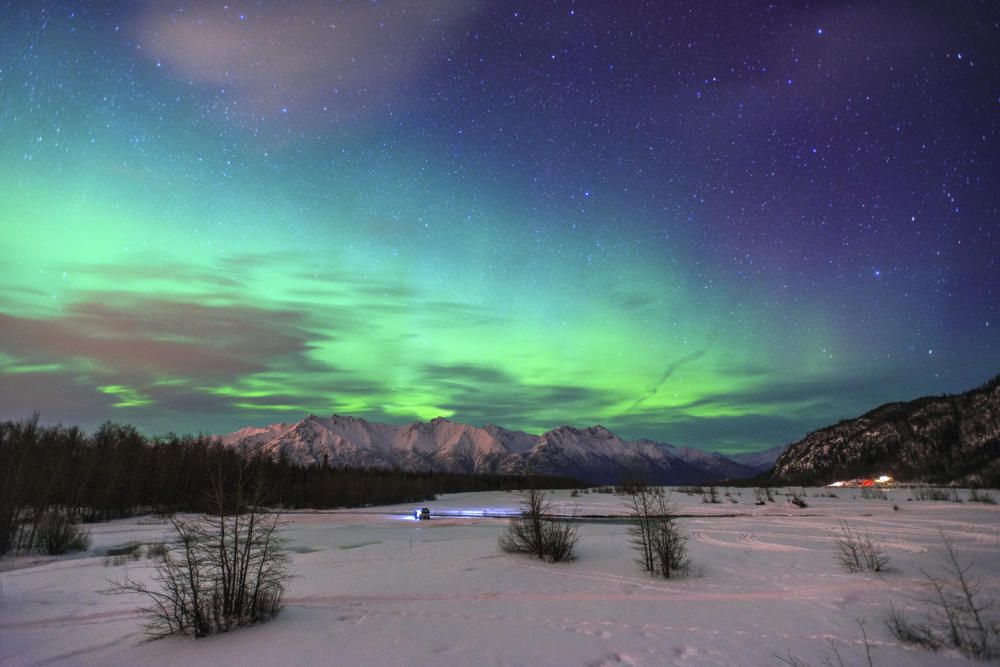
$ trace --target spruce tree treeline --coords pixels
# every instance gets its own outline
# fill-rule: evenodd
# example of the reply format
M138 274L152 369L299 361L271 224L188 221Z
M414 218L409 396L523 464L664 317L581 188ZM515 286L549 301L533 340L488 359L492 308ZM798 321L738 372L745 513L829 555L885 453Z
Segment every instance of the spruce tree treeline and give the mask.
M0 422L0 554L17 549L25 528L51 508L58 508L85 522L102 521L150 512L209 512L205 494L220 471L229 472L222 477L235 480L246 460L237 448L228 447L207 436L164 436L148 439L131 426L107 422L90 435L75 427L41 425L37 415L27 420ZM516 476L335 468L320 464L299 467L283 457L276 459L257 457L254 461L263 479L267 505L288 508L318 508L351 507L421 501L434 498L436 494L526 488L529 478ZM545 477L533 481L548 488L570 488L580 484L569 478Z

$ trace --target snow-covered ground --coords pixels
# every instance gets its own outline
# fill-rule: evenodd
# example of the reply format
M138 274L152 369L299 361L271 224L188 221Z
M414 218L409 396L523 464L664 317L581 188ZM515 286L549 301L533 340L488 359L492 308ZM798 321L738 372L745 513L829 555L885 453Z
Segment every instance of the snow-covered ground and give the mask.
M410 519L411 506L357 510L288 513L284 531L295 575L280 615L265 624L206 639L178 638L146 641L137 598L99 594L111 578L149 575L151 560L106 566L106 549L135 541L152 542L168 537L167 525L152 516L90 526L94 540L90 552L63 557L22 556L0 560L0 664L141 665L774 665L791 656L818 666L838 652L845 664L867 664L859 621L864 623L875 665L948 665L968 662L955 652L931 653L896 643L881 622L891 603L918 616L924 607L915 601L924 589L918 567L934 569L939 560L939 528L952 538L960 557L973 558L986 595L1000 599L1000 507L966 503L909 501L909 490L890 490L888 500L865 500L857 489L838 489L836 498L814 497L823 490L806 489L807 509L793 507L780 495L774 504L756 507L751 489L734 490L720 505L703 504L700 496L672 493L679 512L693 517L679 519L697 574L683 579L659 580L637 570L624 523L581 523L578 561L552 565L526 557L501 554L496 547L503 519L448 516L421 522ZM882 574L847 574L833 556L841 518L885 545L896 571ZM572 499L566 490L551 493L557 509L568 514L623 514L623 498L591 492ZM434 511L514 509L517 493L454 494L426 504Z

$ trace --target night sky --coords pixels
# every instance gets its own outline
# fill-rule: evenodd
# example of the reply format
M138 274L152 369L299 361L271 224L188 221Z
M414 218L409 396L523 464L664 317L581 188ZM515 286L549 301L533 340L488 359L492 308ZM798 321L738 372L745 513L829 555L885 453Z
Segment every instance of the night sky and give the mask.
M93 426L107 419L131 423L146 432L219 432L334 413L396 423L437 417L539 432L565 424L602 424L620 434L733 453L780 444L885 402L972 388L1000 372L1000 5L994 2L605 2L163 2L0 3L0 417Z

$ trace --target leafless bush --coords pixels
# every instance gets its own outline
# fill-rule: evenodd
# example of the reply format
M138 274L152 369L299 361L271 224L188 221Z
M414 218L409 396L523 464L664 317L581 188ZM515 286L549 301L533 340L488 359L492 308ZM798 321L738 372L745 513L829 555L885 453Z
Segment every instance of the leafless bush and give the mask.
M810 663L803 660L794 655L791 650L786 648L785 654L773 653L773 657L782 663L794 667L810 667ZM844 659L833 640L828 640L833 656L824 658L822 665L829 667L845 667ZM866 664L870 667L873 667L873 661L871 653L872 644L867 635L863 621L859 620L857 622L862 634L865 651Z
M887 494L882 489L874 487L863 487L861 490L861 495L863 499L887 500L888 498Z
M577 540L577 527L565 521L553 521L549 520L543 528L543 550L546 554L547 559L552 562L573 561L576 556L574 551Z
M132 542L116 547L107 548L104 566L117 565L123 565L130 561L136 561L140 559L142 551L142 544L136 542Z
M912 490L914 499L920 501L952 501L961 502L954 490L949 491L944 489L926 486L915 486Z
M702 497L703 503L719 504L721 502L718 493L718 489L714 486L710 486L707 490L703 492Z
M889 558L882 547L873 541L867 533L863 535L852 529L846 521L840 521L842 535L837 541L837 560L847 572L858 572L867 571L878 572L885 571L889 565Z
M110 593L129 593L144 595L150 603L144 610L150 618L146 632L155 637L181 633L199 637L270 619L279 611L285 587L291 576L287 569L287 559L278 536L279 516L268 514L260 509L261 489L259 482L251 487L241 475L234 487L227 488L224 480L219 480L213 491L213 512L193 521L171 517L175 538L156 560L151 585L127 576L123 581L113 583Z
M943 647L943 642L936 631L928 623L916 622L909 619L893 605L890 605L890 611L885 619L885 623L891 634L898 640L904 643L913 644L935 651Z
M630 516L633 522L630 532L634 549L641 555L636 561L643 570L668 578L688 572L689 562L686 555L686 538L681 533L674 521L673 510L666 495L661 487L638 486L632 494L629 502Z
M775 502L773 493L771 487L754 487L754 493L755 503L758 505L763 505L767 502Z
M82 551L88 549L92 541L89 532L74 521L72 516L67 512L56 509L50 509L43 514L38 522L34 536L34 541L40 551L50 555L58 555L73 551Z
M147 545L146 555L147 559L156 559L163 558L167 552L167 545L161 541L159 542L153 542Z
M980 581L972 574L973 561L960 559L952 542L942 531L941 536L944 549L937 574L921 569L927 584L927 592L920 601L929 608L922 621L913 621L893 607L885 621L891 633L900 641L919 645L934 650L946 646L954 647L970 658L989 660L1000 657L1000 624L988 618L987 613L994 601L982 597Z
M568 522L549 518L551 507L547 501L545 492L539 489L529 488L525 493L520 514L511 518L504 532L499 539L499 548L506 553L531 554L551 562L569 561L575 559L575 546L577 542L577 527Z
M971 488L968 500L970 502L995 505L996 501L992 494L980 490L975 488Z

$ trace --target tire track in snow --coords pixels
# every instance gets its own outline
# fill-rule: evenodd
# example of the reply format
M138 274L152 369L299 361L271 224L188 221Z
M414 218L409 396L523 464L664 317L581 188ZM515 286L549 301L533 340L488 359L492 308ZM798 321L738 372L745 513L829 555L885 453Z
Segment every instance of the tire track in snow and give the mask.
M128 618L136 618L142 616L142 610L138 608L127 610L122 610L99 612L88 614L80 614L64 616L53 616L23 621L7 622L0 621L0 630L27 628L49 628L70 625L79 625Z
M663 590L659 592L648 592L554 591L537 592L521 591L497 591L439 594L362 594L318 595L291 597L285 599L285 606L307 608L325 608L345 605L432 602L518 601L527 602L547 601L552 602L659 602L668 601L689 602L787 600L789 592L788 588L779 587L745 591L714 592L693 590ZM866 579L846 583L842 581L808 586L798 586L793 590L797 599L828 599L833 594L842 594L848 590L869 591L876 587L889 588L887 584Z
M812 551L808 548L782 544L758 541L752 533L741 534L735 542L728 541L709 536L706 531L692 531L691 538L700 543L728 548L741 549L749 549L762 551L783 552Z

